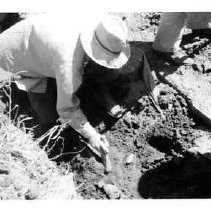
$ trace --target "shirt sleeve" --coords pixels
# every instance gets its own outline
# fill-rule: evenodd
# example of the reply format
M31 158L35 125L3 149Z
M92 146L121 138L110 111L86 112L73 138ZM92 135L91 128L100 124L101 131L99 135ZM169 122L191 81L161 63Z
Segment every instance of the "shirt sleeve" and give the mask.
M54 69L56 77L57 87L57 111L60 117L62 122L66 123L72 127L77 131L84 136L84 125L90 124L87 119L83 112L80 108L80 100L75 94L82 82L82 72L84 56L84 52L79 43L78 42L72 56L71 52L67 51L63 48L59 55L59 60L57 56L56 64L54 65Z
M88 122L88 121L82 110L80 108L80 99L75 95L75 91L76 87L74 87L73 76L70 72L71 65L65 64L64 66L60 67L60 68L56 76L57 88L57 111L59 115L62 120L62 122L67 123L76 130L80 131L82 126L86 123Z

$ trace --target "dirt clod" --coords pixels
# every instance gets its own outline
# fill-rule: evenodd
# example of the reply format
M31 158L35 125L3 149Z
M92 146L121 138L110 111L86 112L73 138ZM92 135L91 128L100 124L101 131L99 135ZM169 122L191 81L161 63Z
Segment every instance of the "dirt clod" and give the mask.
M135 155L133 154L127 154L125 158L125 164L129 164L134 163L135 159Z
M120 191L116 185L114 184L107 184L103 182L101 182L97 185L101 188L102 188L110 200L111 199L118 199L120 198L122 193Z

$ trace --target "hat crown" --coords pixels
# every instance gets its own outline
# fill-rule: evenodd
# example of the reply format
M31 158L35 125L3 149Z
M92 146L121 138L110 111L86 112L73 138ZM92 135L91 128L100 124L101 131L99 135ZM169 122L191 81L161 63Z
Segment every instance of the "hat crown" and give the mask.
M113 53L120 53L125 46L126 46L127 34L127 28L125 24L120 18L114 17L107 17L100 22L95 29L95 35L99 43L110 52Z
M126 25L124 21L120 18L109 14L107 14L97 18L90 18L90 19L81 30L80 36L80 40L84 50L89 57L98 64L105 67L112 69L118 69L122 67L128 60L130 56L130 47L127 41L128 30Z

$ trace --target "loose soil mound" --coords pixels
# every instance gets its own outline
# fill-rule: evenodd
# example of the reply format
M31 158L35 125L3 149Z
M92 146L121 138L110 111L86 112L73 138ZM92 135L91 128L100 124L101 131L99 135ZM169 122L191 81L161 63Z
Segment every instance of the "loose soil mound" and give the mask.
M112 173L105 175L103 172L103 166L99 162L92 158L85 159L79 155L75 158L77 165L83 165L82 170L76 170L79 184L86 179L86 185L81 186L80 191L84 198L184 198L210 197L210 190L206 187L210 182L210 163L202 157L197 157L192 155L188 152L197 138L204 134L200 134L196 128L201 124L195 125L192 114L186 101L179 92L168 85L160 82L159 86L160 92L158 99L159 104L165 115L165 119L162 119L147 96L142 95L137 103L124 115L122 119L115 121L102 114L103 110L99 111L95 106L88 106L93 100L86 100L88 108L84 108L91 122L95 125L98 130L106 135L111 145L110 151L113 167ZM145 41L143 42L135 42L136 49L141 47L145 47L152 69L169 69L168 73L174 72L176 67L170 65L154 55L150 49L152 43L148 43L156 32L157 28L155 22L152 24L147 17L137 14L117 14L125 17L130 29L131 41ZM106 187L103 188L101 182L103 180L105 186L110 185L117 186L121 193L115 196L111 196ZM117 98L124 92L119 89L113 93ZM147 14L154 19L158 19L159 15ZM123 81L127 81L129 76L129 72L127 72ZM121 82L116 81L116 87L121 86ZM90 91L86 96L93 94ZM199 51L200 56L205 55ZM143 33L147 30L147 36ZM149 20L143 22L139 20L144 20ZM141 54L137 53L137 57ZM135 62L131 65L135 66ZM110 86L112 92L112 84ZM101 81L101 88L103 84Z
M72 164L83 165L83 172L76 170L79 182L84 182L81 180L86 180L86 184L80 189L80 193L86 198L107 198L106 193L102 192L97 183L103 180L106 184L116 184L122 193L124 198L138 198L142 196L142 191L138 188L138 184L144 175L148 172L173 159L182 158L188 148L192 146L193 140L197 137L192 127L194 124L189 114L186 101L173 89L167 85L163 84L159 85L161 93L158 99L160 106L165 114L165 119L162 119L160 115L152 105L148 97L149 96L144 96L120 119L116 121L111 119L102 119L102 116L97 116L102 120L96 127L101 133L105 134L110 143L110 154L113 167L113 172L107 175L103 173L104 171L103 165L98 162L93 158L89 159L85 159L78 155ZM88 110L91 123L92 121L92 115L96 117L97 111L89 106Z

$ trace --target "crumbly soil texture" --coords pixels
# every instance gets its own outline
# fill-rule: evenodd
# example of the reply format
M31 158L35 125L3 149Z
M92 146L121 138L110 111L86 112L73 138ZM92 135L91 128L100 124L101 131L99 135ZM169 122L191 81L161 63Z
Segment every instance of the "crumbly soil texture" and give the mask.
M156 87L159 88L158 105L164 114L162 116L149 96L143 90L143 85L139 77L140 68L139 63L141 52L146 51L149 62L152 69L164 68L164 61L154 56L150 50L156 32L160 17L160 13L128 13L120 14L116 14L122 18L127 22L130 31L131 57L129 62L121 71L115 71L97 67L92 63L88 63L85 69L84 79L84 83L77 95L81 98L81 105L83 110L91 123L100 133L105 135L110 145L110 155L112 166L112 171L107 174L101 161L86 145L78 134L70 128L61 133L57 139L53 139L53 149L48 153L48 157L59 165L68 165L69 171L74 173L74 180L77 191L84 199L135 199L158 198L211 198L211 191L209 187L211 183L211 162L203 157L188 152L190 148L194 146L194 142L203 135L204 130L210 134L210 129L201 123L194 115L189 108L188 101L174 88L156 78ZM103 89L108 91L115 101L122 106L126 110L120 119L116 119L110 116L106 112L106 100L102 97L96 101L96 96L102 95L98 92ZM198 63L202 62L200 58L204 56L209 59L210 42L206 46L201 44L198 39L191 43L187 50L189 51L198 49L198 54L195 58ZM199 65L192 71L200 71ZM171 69L171 64L165 68ZM30 107L25 102L24 106ZM209 75L209 69L205 71ZM26 111L25 107L22 111Z
M113 169L111 173L106 174L102 164L97 157L88 157L84 158L82 154L77 155L71 163L76 174L76 181L80 186L79 191L85 199L109 199L166 198L207 198L211 196L211 192L207 187L211 181L210 177L211 167L210 162L202 157L194 156L188 152L198 138L204 135L201 131L210 132L210 129L200 123L202 122L196 118L189 108L188 103L179 92L172 87L158 80L156 84L160 91L158 98L158 103L164 115L164 118L154 106L148 95L141 93L141 85L137 85L137 79L131 75L134 70L131 66L137 66L137 61L140 56L139 51L145 49L152 69L163 68L165 61L154 56L150 50L151 42L156 32L160 13L148 13L146 14L117 14L126 19L130 31L132 51L130 62L124 69L126 73L118 77L118 73L114 73L113 79L107 75L113 72L103 73L103 68L99 69L101 75L103 80L99 78L100 81L97 87L96 81L99 77L95 74L93 81L86 86L86 90L83 96L87 96L83 106L84 110L89 118L90 122L102 133L106 136L110 144L110 156ZM103 110L97 108L91 97L95 91L103 87L103 83L109 84L109 89L114 98L121 103L126 104L127 111L121 119L115 120L103 114ZM191 43L186 50L189 52L194 51L196 67L192 68L192 72L197 71L201 71L200 66L207 65L210 45L203 45L203 38L190 38ZM124 98L124 95L133 92L133 97ZM206 55L206 63L202 65L202 58ZM164 68L171 69L169 64ZM160 61L153 63L151 59ZM179 68L187 68L183 66ZM95 88L91 88L92 84Z
M100 187L100 183L108 184L117 186L121 193L118 198L159 198L173 195L175 198L181 196L179 192L185 190L187 186L178 186L178 182L185 182L191 178L194 169L190 169L186 175L183 175L184 171L188 165L181 169L181 164L187 157L186 152L192 145L197 135L193 128L195 124L188 110L187 104L183 97L176 91L167 85L160 83L161 94L158 98L159 104L163 112L164 116L163 118L152 104L148 96L144 95L137 101L131 109L127 111L121 119L117 120L106 117L96 125L97 129L106 136L110 144L110 154L113 170L108 174L105 173L104 168L100 160L93 157L84 159L81 154L76 157L71 165L76 172L77 182L83 184L79 190L84 198L113 198L105 190ZM97 114L96 108L91 109L89 106L90 117L89 120L96 123L96 119L92 119L93 113ZM188 191L184 196L191 197Z

